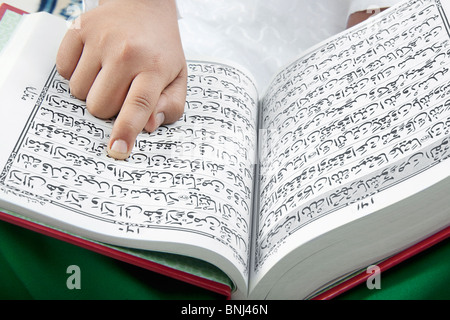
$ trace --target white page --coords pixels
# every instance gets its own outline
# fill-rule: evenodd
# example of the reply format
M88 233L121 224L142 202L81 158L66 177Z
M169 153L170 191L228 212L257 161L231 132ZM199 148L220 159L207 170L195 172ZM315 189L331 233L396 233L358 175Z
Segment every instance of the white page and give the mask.
M15 145L15 141L7 139L5 137L18 136L22 130L25 123L28 119L32 106L30 99L37 97L28 95L26 91L38 92L44 86L46 79L42 74L49 74L55 64L56 54L60 42L66 31L66 21L46 13L37 13L39 14L26 15L22 20L14 35L15 40L8 43L0 56L0 98L2 99L0 107L0 119L4 119L5 124L0 127L0 135L2 138L2 151L0 154L0 162L4 163ZM23 78L25 85L18 89L15 82L10 81L10 79ZM49 57L46 59L38 59L34 53L38 47L43 57ZM16 58L21 54L25 54L24 59L18 63ZM16 122L6 121L9 118L14 118ZM13 105L10 101L14 101ZM37 28L38 25L42 27Z
M322 44L291 65L277 76L264 101L262 129L264 145L260 153L261 163L261 197L256 244L255 270L259 277L289 251L324 232L375 211L398 200L401 196L406 197L445 177L448 173L436 175L436 169L431 179L420 184L412 182L403 186L403 193L389 193L397 184L437 165L449 156L450 125L446 120L450 115L446 94L450 77L448 20L438 1L406 1L388 12L375 24L366 23L341 34Z

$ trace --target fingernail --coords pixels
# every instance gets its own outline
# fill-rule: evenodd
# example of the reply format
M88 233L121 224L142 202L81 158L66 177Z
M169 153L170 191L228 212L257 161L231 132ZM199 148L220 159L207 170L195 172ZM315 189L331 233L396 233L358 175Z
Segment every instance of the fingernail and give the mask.
M122 140L119 139L114 141L110 149L110 155L114 158L119 159L123 159L127 157L128 155L128 148L127 143L123 140Z
M165 117L164 113L161 112L159 113L155 116L155 120L156 126L155 130L159 127L161 126L165 119Z

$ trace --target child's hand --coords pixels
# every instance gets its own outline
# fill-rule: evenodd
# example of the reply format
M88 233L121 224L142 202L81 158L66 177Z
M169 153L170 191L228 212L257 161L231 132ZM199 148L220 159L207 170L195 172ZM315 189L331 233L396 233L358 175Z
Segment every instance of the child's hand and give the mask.
M82 15L67 33L60 46L56 63L58 72L64 77L70 80L71 93L78 98L86 101L87 108L91 114L100 118L109 118L118 114L108 145L108 152L113 158L124 159L128 157L134 144L136 137L143 129L152 132L162 124L176 122L181 116L185 106L187 70L179 33L175 2L171 0L102 0L99 7Z

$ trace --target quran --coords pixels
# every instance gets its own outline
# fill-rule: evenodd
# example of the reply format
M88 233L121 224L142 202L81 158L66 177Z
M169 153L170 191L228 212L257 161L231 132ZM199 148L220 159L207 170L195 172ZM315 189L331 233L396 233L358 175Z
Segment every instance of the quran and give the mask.
M253 77L245 69L228 62L188 59L188 88L184 115L175 123L161 126L156 132L139 134L129 159L118 161L106 156L106 146L114 119L100 120L88 114L84 102L71 96L68 84L55 70L54 63L59 43L66 30L65 21L43 13L26 15L0 54L0 125L2 149L0 153L0 206L3 219L21 220L142 259L146 259L228 286L232 298L271 299L303 299L312 297L368 266L383 260L450 226L450 144L450 46L449 3L437 0L408 0L315 46L277 73L264 93L258 92Z

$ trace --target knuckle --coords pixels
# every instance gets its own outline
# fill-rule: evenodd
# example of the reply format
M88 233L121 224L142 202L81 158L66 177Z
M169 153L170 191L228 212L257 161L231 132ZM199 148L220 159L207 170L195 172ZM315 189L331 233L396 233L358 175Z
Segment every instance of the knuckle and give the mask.
M148 113L151 111L152 107L151 100L150 96L146 93L144 92L140 92L134 96L132 101L131 102L132 105L140 111L144 113Z
M115 114L111 112L113 111L106 108L102 107L102 105L96 101L88 98L86 102L86 108L90 114L94 116L95 117L102 119L106 119L111 118Z
M98 108L96 104L90 101L86 103L86 108L90 114L94 116L94 117L103 118L102 116L102 112L101 112L100 108Z
M168 62L167 53L162 52L156 48L150 47L141 40L130 37L122 42L117 49L116 56L116 63L122 64L127 66L134 70L136 74L144 72L148 72L154 75L161 77L167 74L167 70L171 68Z
M71 75L71 74L63 60L58 56L56 60L56 69L59 74L65 79L70 79Z
M152 73L161 74L165 67L164 66L164 55L160 53L152 53L152 54L149 60L149 67L152 72Z
M125 63L132 63L136 61L139 61L139 57L143 54L144 46L131 37L126 39L122 42L118 48L117 57L120 62Z
M71 38L72 36L73 41L75 41L79 43L84 43L84 33L83 35L84 30L82 29L80 24L76 25L79 27L75 28L72 28L67 31L69 33L71 33Z
M133 44L128 40L124 41L123 41L118 51L118 56L119 60L125 62L132 61L137 52L137 50L134 44Z
M75 97L79 99L84 100L86 99L86 94L84 88L81 86L76 82L72 80L72 81L69 82L69 86L70 94Z

